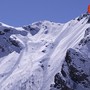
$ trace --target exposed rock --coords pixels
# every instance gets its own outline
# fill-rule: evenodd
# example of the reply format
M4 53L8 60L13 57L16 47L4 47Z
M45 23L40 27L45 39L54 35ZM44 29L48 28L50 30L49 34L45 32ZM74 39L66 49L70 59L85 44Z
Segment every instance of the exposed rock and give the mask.
M90 58L88 54L90 53L90 37L89 28L88 28L85 33L85 37L80 41L78 49L74 48L76 49L71 49L71 48L67 51L66 55L65 60L62 66L61 72L56 74L54 78L54 83L55 83L53 87L54 88L56 88L58 90L90 90ZM55 89L50 89L53 90Z

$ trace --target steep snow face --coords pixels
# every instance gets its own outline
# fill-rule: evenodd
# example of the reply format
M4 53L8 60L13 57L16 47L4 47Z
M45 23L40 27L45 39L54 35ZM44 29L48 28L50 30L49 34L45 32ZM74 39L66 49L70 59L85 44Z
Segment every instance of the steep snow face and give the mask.
M74 49L74 46L72 50L72 48L68 49L66 54L65 59L64 61L61 69L60 72L57 73L54 78L54 83L56 83L51 85L51 90L59 90L57 89L62 90L90 90L90 24L89 27L86 29L84 37L80 42Z
M80 17L70 21L64 24L56 23L48 21L42 21L34 23L31 25L20 27L15 28L15 27L8 26L4 24L1 23L0 28L0 68L0 90L49 90L50 88L51 83L53 83L53 80L56 73L61 70L62 64L62 63L66 54L66 51L70 48L72 48L76 46L83 37L84 36L84 32L86 31L85 36L89 34L89 32L86 32L89 30L90 25L89 22L89 16L88 14L84 14L84 15ZM82 52L88 53L87 52L82 49ZM88 47L89 49L89 45L88 43ZM86 30L86 29L89 29L87 31ZM88 55L89 57L89 52Z

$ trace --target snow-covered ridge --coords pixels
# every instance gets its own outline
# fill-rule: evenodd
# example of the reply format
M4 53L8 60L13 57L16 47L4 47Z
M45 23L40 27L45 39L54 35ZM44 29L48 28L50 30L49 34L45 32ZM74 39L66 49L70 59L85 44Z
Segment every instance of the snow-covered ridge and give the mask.
M55 75L54 80L54 84L51 85L51 89L49 90L90 90L90 24L88 24L89 26L86 30L84 36L76 46L67 50L64 62L63 61L62 67L59 72Z
M85 31L89 28L90 28L89 19L90 19L88 14L84 14L84 15L68 22L64 24L51 22L49 21L42 21L34 23L31 25L20 27L14 27L6 25L2 23L0 25L0 90L50 90L50 86L53 82L55 74L59 72L62 66L62 63L65 57L66 53L69 48L74 48L80 41L84 36ZM87 34L90 32L86 33Z

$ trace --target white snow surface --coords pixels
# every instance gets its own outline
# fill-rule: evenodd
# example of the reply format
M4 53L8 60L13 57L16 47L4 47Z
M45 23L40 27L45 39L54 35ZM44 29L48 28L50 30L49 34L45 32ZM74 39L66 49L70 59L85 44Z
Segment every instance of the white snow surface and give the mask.
M16 28L3 24L0 25L0 31L2 31L6 28L10 28L13 32L13 33L8 32L9 34L0 35L0 39L1 37L5 37L8 39L8 37L11 41L15 41L18 42L18 45L14 43L17 47L13 45L9 44L9 43L7 40L8 47L8 51L6 47L5 51L0 54L2 54L0 58L0 90L50 90L50 84L54 83L53 82L54 76L59 70L60 72L60 68L62 65L62 63L66 54L67 49L75 47L80 41L84 36L85 31L89 26L90 28L90 24L87 24L88 19L89 18L85 17L79 21L77 19L73 20L70 21L64 24L56 23L48 21L43 21L34 23L31 25L29 26L32 27L34 29L38 29L39 31L34 35L31 34L29 29L28 27L26 31L25 28L19 27ZM4 40L3 38L0 40L0 44L4 45L3 44ZM0 50L1 52L1 48L0 46ZM19 48L21 49L18 49Z

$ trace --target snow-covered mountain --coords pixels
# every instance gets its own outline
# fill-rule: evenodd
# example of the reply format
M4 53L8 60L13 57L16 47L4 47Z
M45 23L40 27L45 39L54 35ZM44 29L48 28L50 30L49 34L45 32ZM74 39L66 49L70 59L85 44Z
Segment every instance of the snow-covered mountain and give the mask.
M56 23L48 21L44 21L36 22L31 25L20 27L15 27L0 23L0 90L90 90L90 65L89 67L90 61L90 15L86 13L75 19L63 24L61 23Z

